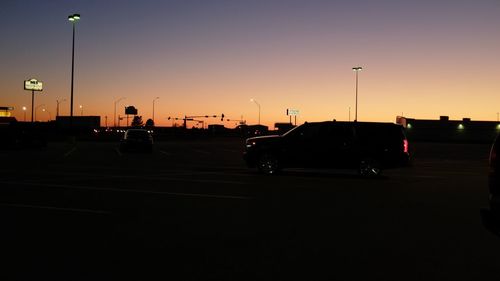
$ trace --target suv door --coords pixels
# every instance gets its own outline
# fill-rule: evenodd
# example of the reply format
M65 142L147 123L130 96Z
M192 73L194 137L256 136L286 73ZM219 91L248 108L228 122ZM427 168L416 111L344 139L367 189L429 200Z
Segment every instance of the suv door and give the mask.
M321 123L307 123L302 125L289 134L286 135L283 140L283 144L281 156L285 166L290 167L308 167L315 166L318 151L317 146L318 139L320 138L320 131Z
M289 135L284 144L284 148L283 155L288 167L307 167L320 168L343 167L349 166L347 162L351 153L352 137L352 131L351 127L344 124L329 122L311 123L305 124L298 129L294 135Z
M353 155L353 128L349 124L343 123L331 123L325 135L324 153L324 157L328 158L325 163L325 167L329 167L344 168L350 167L356 162L355 155Z

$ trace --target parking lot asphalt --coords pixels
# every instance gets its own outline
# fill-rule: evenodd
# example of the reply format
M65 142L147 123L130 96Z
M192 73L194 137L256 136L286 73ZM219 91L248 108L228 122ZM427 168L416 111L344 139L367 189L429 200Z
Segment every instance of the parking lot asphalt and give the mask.
M288 170L277 176L266 176L246 168L242 160L243 140L235 138L198 140L156 142L153 153L121 153L116 142L49 143L47 148L40 150L1 150L0 206L2 223L2 247L10 258L0 276L1 280L108 280L112 279L155 280L157 275L177 280L498 280L500 276L500 239L482 228L479 208L487 206L487 163L489 144L412 143L413 167L384 171L384 176L378 179L362 179L350 170Z

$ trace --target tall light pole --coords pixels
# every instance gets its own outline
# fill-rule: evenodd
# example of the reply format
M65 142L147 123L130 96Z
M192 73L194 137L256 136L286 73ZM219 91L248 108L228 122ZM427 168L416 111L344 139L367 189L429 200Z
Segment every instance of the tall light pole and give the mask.
M154 110L155 106L154 108L155 102L158 98L159 100L159 97L155 97L157 98L154 98L152 102L153 104L152 119L154 124L155 117Z
M71 77L71 89L70 110L70 117L71 121L70 121L72 124L73 114L73 99L74 79L74 63L75 43L75 30L76 22L80 20L80 14L73 14L69 16L68 15L68 19L72 24L72 28L73 32L72 39L72 56Z
M26 110L27 110L26 106L23 106L22 109L24 113L24 122L26 122Z
M116 127L116 109L117 103L126 98L124 97L123 97L119 98L120 99L114 101L114 114L113 119L114 125L112 126Z
M357 117L358 99L358 74L362 69L362 67L360 66L359 66L351 68L355 73L356 71L356 94L355 111L355 116L354 121L357 121Z
M51 119L51 115L50 111L49 111L44 108L45 109L42 109L43 112L47 112L49 116L49 120L47 121L51 121L52 117Z
M36 123L36 113L37 109L43 106L45 106L45 104L41 104L37 106L36 106L34 110L34 120Z
M250 101L254 103L258 106L258 125L260 125L260 119L261 111L261 107L259 103L254 99L252 98Z
M56 117L59 116L59 107L60 103L64 102L65 100L66 102L66 99L62 99L60 102L57 98L56 100Z
M79 105L79 107L81 111L81 116L83 116L83 105Z

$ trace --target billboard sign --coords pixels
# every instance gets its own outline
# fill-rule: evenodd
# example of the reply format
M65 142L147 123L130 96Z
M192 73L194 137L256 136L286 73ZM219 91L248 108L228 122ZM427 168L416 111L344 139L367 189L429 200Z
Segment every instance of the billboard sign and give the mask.
M38 81L37 79L30 79L24 81L24 88L25 90L36 91L43 91L43 85L42 81Z
M286 115L289 116L295 116L299 115L299 110L295 109L287 109L286 111Z

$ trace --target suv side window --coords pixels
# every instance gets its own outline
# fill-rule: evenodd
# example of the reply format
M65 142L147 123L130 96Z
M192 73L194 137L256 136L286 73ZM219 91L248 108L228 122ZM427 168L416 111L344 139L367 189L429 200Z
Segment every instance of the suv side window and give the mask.
M310 142L314 140L319 138L320 128L319 124L313 124L309 123L301 126L287 134L286 135L286 136L290 141L295 142Z
M336 146L344 146L348 145L352 143L353 135L352 127L348 126L344 124L331 124L329 127L328 138L331 143Z
M370 126L365 125L361 126L356 126L356 135L360 141L372 145L382 145L384 146L392 144L399 145L404 138L404 134L401 128L396 126L386 125L378 125Z

